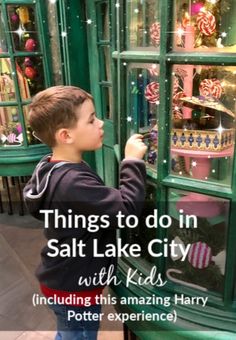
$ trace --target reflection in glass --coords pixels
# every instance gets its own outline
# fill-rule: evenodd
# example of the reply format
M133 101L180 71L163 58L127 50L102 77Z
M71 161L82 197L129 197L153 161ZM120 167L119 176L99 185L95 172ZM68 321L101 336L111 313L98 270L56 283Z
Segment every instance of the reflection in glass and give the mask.
M4 22L2 12L2 8L0 4L0 53L3 52L7 52L7 48L6 33L5 35L6 30L4 26Z
M18 146L22 145L23 141L22 127L20 122L19 119L19 113L17 107L11 107L13 106L9 107L0 107L0 146L6 146L4 147L11 146Z
M226 247L229 201L191 192L189 193L178 190L170 190L168 200L168 213L172 218L172 225L168 230L168 243L174 242L176 251L171 257L169 255L166 275L169 280L183 285L192 287L201 290L211 290L219 293L223 292L225 269ZM181 248L186 250L186 257L183 261L183 255Z
M212 52L223 52L236 53L236 23L235 19L236 13L236 2L233 0L226 1L210 0L203 0L199 1L191 0L188 1L178 0L175 3L175 24L173 38L173 46L174 50L178 50Z
M47 7L47 14L48 24L50 35L50 50L52 57L52 61L53 75L54 85L59 85L63 84L62 69L61 63L60 46L59 35L59 31L58 26L59 28L57 13L57 2L52 3L54 2L47 1L46 5Z
M231 185L232 165L232 159L234 151L235 117L236 107L236 96L235 92L236 82L236 67L210 66L176 65L173 67L172 80L172 119L171 142L172 155L171 170L174 174L201 180L216 181L225 185Z
M137 132L145 135L145 140L148 145L147 162L148 166L154 170L156 170L157 154L157 145L159 106L159 66L156 64L145 64L138 63L128 65L128 80L127 78L129 92L128 96L129 104L129 110L127 119L128 135Z
M101 87L101 91L102 97L101 96L102 101L103 115L104 118L108 119L112 119L113 109L113 102L112 89L111 87L107 87L103 86L105 87Z
M15 89L15 88L12 75L12 68L11 63L9 58L0 58L0 101L2 102L7 101L5 102L16 100Z
M29 124L29 108L27 105L23 107L24 119L26 132L28 145L29 144L31 145L33 144L37 144L41 143L33 134L33 132Z
M7 7L9 24L14 48L15 51L21 51L32 52L39 51L40 48L39 39L37 32L37 27L35 15L35 7L32 5L8 5Z
M145 47L146 51L148 47L153 50L154 49L159 48L160 42L160 16L158 8L158 1L152 0L143 1L139 0L135 0L127 2L127 8L129 31L128 29L126 33L130 35L127 37L128 47L130 49L137 49Z
M100 66L100 73L99 71L101 81L107 81L111 82L111 59L110 50L110 46L100 46L99 48Z
M32 56L28 57L16 57L16 66L19 85L22 99L27 99L34 95L45 88L44 76L43 63L42 57L35 57Z
M109 18L109 7L107 2L100 2L102 3L97 3L97 7L96 11L97 15L97 20L96 20L98 28L97 31L98 37L98 41L105 40L109 41L110 39L110 34L109 29L110 31Z

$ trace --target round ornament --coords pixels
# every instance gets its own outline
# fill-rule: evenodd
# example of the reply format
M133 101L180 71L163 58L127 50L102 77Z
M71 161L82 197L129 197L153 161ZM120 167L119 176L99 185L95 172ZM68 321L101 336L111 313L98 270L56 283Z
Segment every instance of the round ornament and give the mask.
M160 45L160 23L158 22L156 22L152 24L150 28L150 37L153 45L158 46Z
M202 33L207 36L211 36L215 31L216 27L216 21L215 17L211 12L207 11L200 11L197 15L197 16L196 20L198 28L200 31Z
M151 103L156 103L159 99L160 98L159 91L159 83L157 82L152 82L148 84L145 89L145 93L144 94L146 99Z
M27 66L24 71L25 76L32 80L36 77L37 72L33 67L29 66Z
M24 59L24 63L22 63L26 66L32 66L33 64L33 63L29 57L27 57Z
M190 248L188 255L188 260L189 262L194 268L203 269L209 266L210 263L212 259L212 251L211 249L206 243L202 242L198 241L200 242L193 243Z
M19 16L15 13L11 15L11 21L14 23L18 23L19 21Z
M35 40L31 38L30 38L26 40L25 45L25 50L29 52L33 52L35 50L36 46L37 45Z
M205 97L213 97L218 99L221 97L222 93L222 87L220 81L216 79L204 79L200 84L199 89L200 95L201 95Z
M193 3L191 6L191 15L195 15L199 13L202 8L203 8L204 4L200 2L196 2L198 3Z

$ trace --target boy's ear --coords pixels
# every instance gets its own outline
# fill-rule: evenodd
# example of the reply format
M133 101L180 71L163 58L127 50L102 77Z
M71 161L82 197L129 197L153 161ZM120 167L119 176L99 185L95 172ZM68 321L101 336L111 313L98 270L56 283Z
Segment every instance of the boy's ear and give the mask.
M55 136L55 137L57 144L71 144L73 142L72 137L70 133L70 130L65 128L60 128L62 129L57 130Z

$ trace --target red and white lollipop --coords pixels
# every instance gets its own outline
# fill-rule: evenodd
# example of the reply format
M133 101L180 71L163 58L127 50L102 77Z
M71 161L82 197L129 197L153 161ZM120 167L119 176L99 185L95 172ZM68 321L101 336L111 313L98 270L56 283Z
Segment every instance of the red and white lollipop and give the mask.
M200 31L202 33L207 36L211 36L215 31L216 27L216 21L215 17L211 12L207 11L200 11L197 15L196 21L198 28Z
M205 97L213 97L218 99L221 97L222 93L222 87L220 81L216 79L204 79L200 84L199 89L200 95L201 95Z
M158 46L160 45L160 23L158 22L156 22L152 24L150 28L150 37L153 45Z
M144 94L146 99L151 103L156 103L158 102L160 97L159 90L159 83L157 82L152 82L148 84L145 89L145 93Z

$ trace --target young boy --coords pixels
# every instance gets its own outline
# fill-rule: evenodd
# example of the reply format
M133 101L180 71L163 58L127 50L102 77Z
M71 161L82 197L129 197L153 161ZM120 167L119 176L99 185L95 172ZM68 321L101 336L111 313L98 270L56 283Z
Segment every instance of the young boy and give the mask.
M38 219L44 220L44 232L48 242L41 252L41 262L36 272L36 276L39 280L42 293L48 298L53 298L54 304L50 306L56 314L58 331L56 339L71 340L87 339L96 340L99 326L99 315L101 307L95 297L101 294L110 274L116 267L116 256L106 257L95 257L93 251L94 239L97 239L98 253L105 254L107 244L116 244L117 215L119 211L126 216L130 214L140 215L145 195L145 165L142 159L147 149L142 140L142 135L136 134L128 139L125 149L125 159L121 162L120 179L120 189L106 187L101 179L82 159L83 152L99 149L102 145L103 137L103 122L96 117L92 96L77 87L69 86L56 86L47 89L37 94L30 105L29 122L36 137L52 148L52 154L44 157L37 166L30 180L24 188L24 197L30 213ZM67 253L66 249L76 242L85 244L76 255ZM95 215L96 221L94 230L88 228L84 221L88 222L91 215ZM81 315L85 317L72 318L71 315ZM81 217L75 221L74 217L79 215Z

